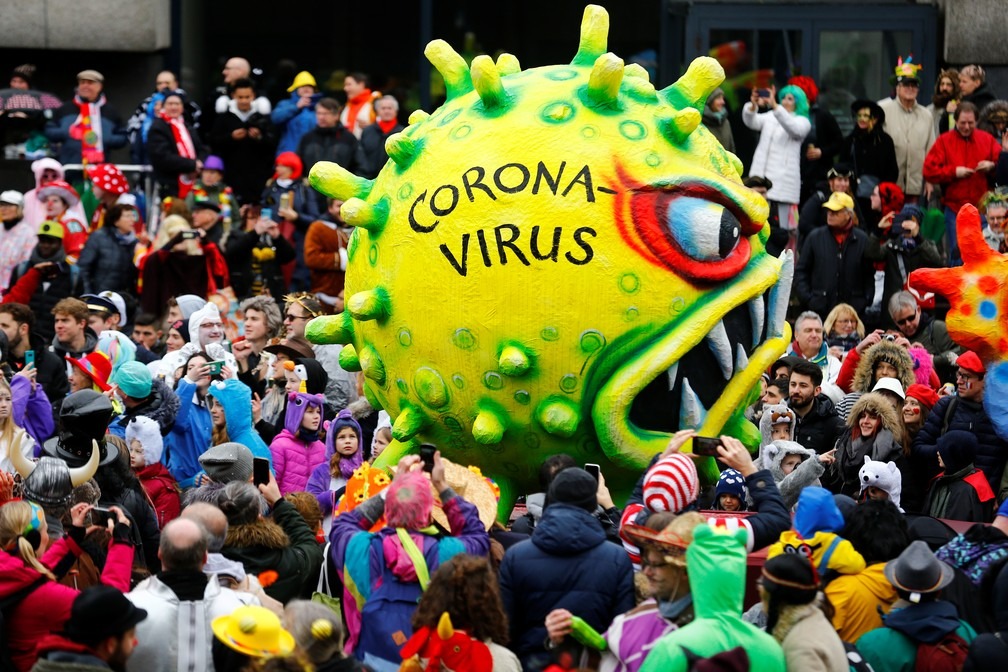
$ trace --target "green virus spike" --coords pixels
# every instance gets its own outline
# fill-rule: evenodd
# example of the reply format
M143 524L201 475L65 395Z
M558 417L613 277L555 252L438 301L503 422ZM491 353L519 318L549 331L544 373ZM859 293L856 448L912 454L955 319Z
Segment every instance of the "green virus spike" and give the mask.
M675 107L680 109L690 107L701 113L710 93L719 86L725 77L724 69L715 59L708 57L701 57L692 61L685 74L674 83L661 92L664 98Z
M429 113L421 109L419 109L414 111L409 115L408 120L408 125L415 125L421 123L430 117Z
M346 311L336 316L322 316L315 318L308 322L305 328L305 337L313 343L322 344L346 344L351 342L353 334L352 316Z
M408 454L417 452L420 443L415 439L404 441L400 441L393 438L382 452L373 462L372 467L382 468L388 470L393 471L400 460Z
M418 147L416 142L401 132L390 135L385 142L385 148L389 158L393 160L400 169L405 169L409 167L415 159L418 153Z
M371 290L367 290L353 294L346 303L347 311L356 319L363 321L376 320L382 323L391 313L391 305L387 291L380 287Z
M701 119L700 113L696 110L692 108L688 108L676 111L667 116L660 117L658 121L659 130L672 142L679 144L685 141L688 137L699 126Z
M365 397L374 409L378 410L384 408L377 394L371 386L369 381L365 381L363 388L363 392Z
M384 228L387 223L389 214L389 198L383 198L373 204L358 198L352 198L343 203L340 212L343 219L347 224L365 229L373 234L379 234Z
M733 153L728 153L729 160L732 166L740 178L744 172L744 167L743 163L740 158Z
M405 406L400 413L393 424L392 431L393 437L399 441L404 442L409 440L416 436L422 429L427 422L423 414L416 408L409 406Z
M384 386L386 381L386 366L375 348L369 345L365 345L361 350L359 354L359 358L360 366L366 377L372 380L380 386Z
M448 404L449 400L449 394L448 387L441 375L431 367L421 367L414 373L413 384L418 398L427 406L436 410Z
M361 371L362 369L356 350L352 343L344 346L341 350L338 357L340 365L344 370L351 372Z
M447 99L450 100L470 92L473 88L470 71L465 61L446 41L438 39L430 42L424 51L426 57L442 76L445 82L447 93Z
M535 410L535 417L548 433L565 438L572 436L576 432L580 419L580 414L578 408L572 401L557 397L551 397L540 403Z
M490 445L500 443L503 438L506 427L506 415L500 410L494 408L482 407L473 423L472 434L475 441L481 444Z
M649 82L650 78L648 71L642 66L636 63L630 63L625 66L624 71L624 77L629 78L642 79Z
M370 193L374 181L357 176L335 163L324 161L318 161L311 169L309 175L309 184L323 195L345 201L355 197L366 199Z
M624 64L623 60L611 53L605 53L598 57L595 61L590 74L587 91L590 98L600 104L615 107L618 103L619 90L623 77Z
M522 70L518 59L514 55L505 52L500 54L497 59L496 64L497 69L501 76L517 74Z
M529 356L523 349L516 345L507 345L502 350L498 360L498 370L505 375L513 377L520 376L526 373L531 368L531 361Z
M597 5L587 5L584 11L580 31L579 48L572 62L573 65L592 65L598 57L607 51L607 40L609 29L609 16L605 9Z
M480 55L473 59L470 69L473 85L487 110L495 110L503 108L507 105L507 94L501 81L501 75L490 56Z

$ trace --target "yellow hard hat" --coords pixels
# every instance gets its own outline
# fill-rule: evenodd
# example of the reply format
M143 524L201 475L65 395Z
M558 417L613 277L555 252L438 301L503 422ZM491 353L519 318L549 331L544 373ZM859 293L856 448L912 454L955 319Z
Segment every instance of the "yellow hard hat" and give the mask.
M316 89L318 88L316 81L312 74L307 71L300 71L295 77L291 86L286 90L289 92L293 92L298 88L302 86L311 86Z

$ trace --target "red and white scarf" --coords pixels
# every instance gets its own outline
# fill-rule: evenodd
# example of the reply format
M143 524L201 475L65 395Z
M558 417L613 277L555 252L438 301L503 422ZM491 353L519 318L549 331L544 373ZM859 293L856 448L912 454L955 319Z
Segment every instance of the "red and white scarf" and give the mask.
M101 108L106 102L105 96L101 95L97 101L88 103L75 94L74 101L79 110L78 117L70 127L70 136L81 142L81 154L82 162L86 164L97 164L105 162L102 131Z
M167 122L172 132L176 145L176 149L181 157L196 160L196 151L189 131L182 117L171 118L162 114L162 119ZM194 174L180 173L178 179L179 198L185 198L193 187L194 181Z

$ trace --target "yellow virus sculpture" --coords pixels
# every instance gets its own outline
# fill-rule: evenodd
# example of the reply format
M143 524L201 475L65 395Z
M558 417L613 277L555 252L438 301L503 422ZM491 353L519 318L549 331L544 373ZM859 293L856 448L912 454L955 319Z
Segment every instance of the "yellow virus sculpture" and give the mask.
M791 333L784 319L793 271L789 252L776 259L765 252L768 203L741 184L742 165L699 122L707 95L725 78L721 66L712 58L698 58L675 84L657 91L644 69L607 52L608 14L599 6L585 8L578 51L570 64L522 70L514 55L477 56L469 66L445 41L432 41L424 52L446 81L447 101L433 113L413 112L407 129L387 139L389 161L374 181L356 177L333 163L316 164L309 179L322 194L344 200L341 215L355 229L349 241L345 313L313 320L306 329L309 341L346 344L339 359L345 368L364 372L367 398L393 416L393 441L379 459L390 465L422 441L434 443L454 461L478 466L501 486L501 511L510 507L516 495L536 486L539 467L548 456L565 451L579 461L600 462L611 487L623 493L676 429L691 427L706 435L733 434L755 446L759 432L741 416L762 372L785 350ZM700 469L709 478L718 473L711 460Z

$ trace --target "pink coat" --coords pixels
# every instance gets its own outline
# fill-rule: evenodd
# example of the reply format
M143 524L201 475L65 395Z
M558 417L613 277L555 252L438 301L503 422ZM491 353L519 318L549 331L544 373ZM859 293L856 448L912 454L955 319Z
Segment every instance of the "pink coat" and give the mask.
M308 445L284 428L274 439L270 446L273 470L281 493L285 495L291 492L305 491L310 475L317 466L326 462L325 445L317 439Z
M45 581L16 606L4 621L7 627L7 641L13 661L19 672L28 672L36 660L36 645L45 635L61 631L70 614L72 603L80 591L52 581ZM113 543L109 549L101 581L124 592L129 592L134 549L129 544ZM5 597L35 582L41 576L35 569L25 564L19 557L0 551L0 597ZM41 559L43 565L51 569L68 556L78 557L82 551L72 539L65 537L52 544Z

